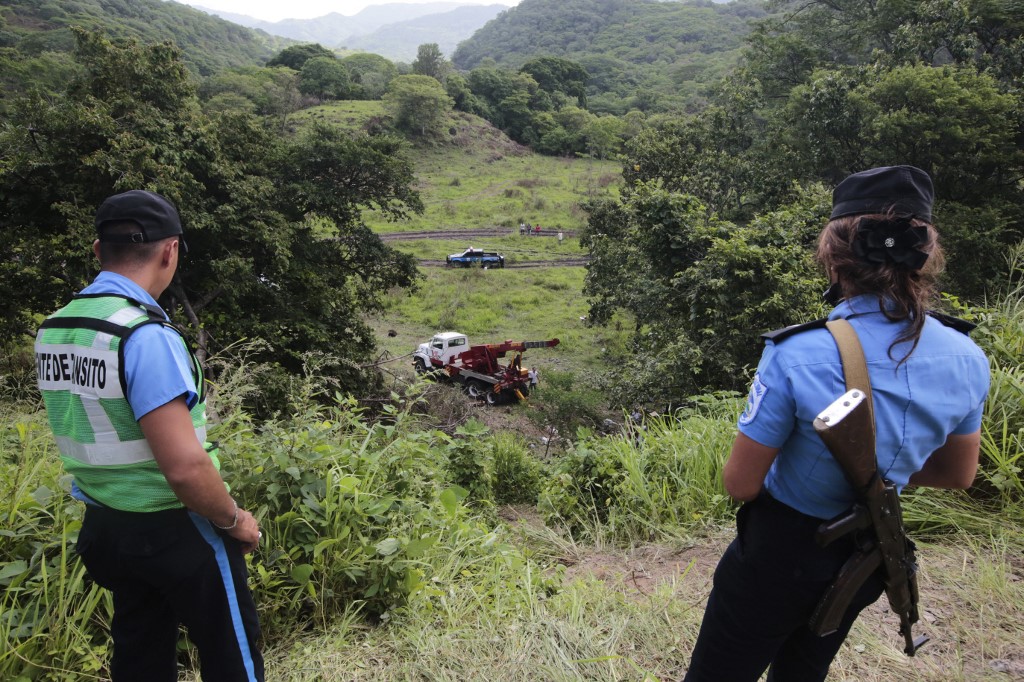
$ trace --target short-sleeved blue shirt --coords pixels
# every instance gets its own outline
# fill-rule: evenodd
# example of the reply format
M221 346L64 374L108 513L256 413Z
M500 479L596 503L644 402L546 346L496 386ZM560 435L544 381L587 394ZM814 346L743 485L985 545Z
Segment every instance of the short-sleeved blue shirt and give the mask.
M127 340L124 350L124 368L127 384L127 398L137 420L157 408L183 395L189 408L193 407L198 397L191 360L179 334L173 330L158 324L148 324L135 331ZM81 294L116 294L156 306L156 302L150 294L133 281L121 275L103 270L88 287L82 290Z
M889 348L906 324L887 320L874 296L866 295L843 301L828 318L846 318L854 328L863 347L871 382L876 422L876 450L880 473L902 489L912 474L920 470L931 453L944 444L949 434L970 434L978 431L989 386L989 364L983 352L964 334L928 317L917 346L906 362L898 363L910 347L909 341L895 346L890 357ZM801 331L776 343L768 341L756 373L745 410L739 420L739 431L760 444L781 449L766 476L765 487L774 498L806 514L826 520L844 512L855 500L839 466L811 426L816 415L846 391L839 351L831 334L824 328Z

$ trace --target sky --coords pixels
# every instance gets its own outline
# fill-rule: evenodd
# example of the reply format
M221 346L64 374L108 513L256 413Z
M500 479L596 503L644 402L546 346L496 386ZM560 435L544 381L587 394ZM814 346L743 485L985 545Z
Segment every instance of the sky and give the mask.
M356 14L367 6L389 4L400 2L421 4L438 0L289 0L285 2L278 0L177 0L186 4L206 9L230 12L244 15L267 21L277 21L288 18L305 19L323 16L333 12L349 16ZM468 0L463 4L502 4L510 6L518 4L520 0ZM461 2L463 0L444 0L448 1Z

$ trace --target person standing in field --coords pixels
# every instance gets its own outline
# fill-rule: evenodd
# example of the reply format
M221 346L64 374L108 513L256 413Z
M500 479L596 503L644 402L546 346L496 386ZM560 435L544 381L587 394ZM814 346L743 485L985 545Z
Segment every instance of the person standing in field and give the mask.
M539 374L536 367L531 367L527 374L529 387L531 391L536 389L538 385L539 381Z
M855 593L836 631L820 637L809 628L810 617L847 559L857 551L853 532L821 548L815 539L819 525L849 511L857 498L840 467L812 426L812 419L845 391L843 366L833 336L821 321L770 332L722 478L729 495L744 503L737 514L737 536L721 558L685 682L754 682L768 669L769 682L824 680L832 661L861 610L878 599L883 590L883 577L878 570ZM828 319L847 319L863 348L873 395L878 475L901 489L907 485L946 488L969 488L978 468L981 419L990 381L986 355L968 338L962 321L929 315L943 258L932 218L933 191L930 176L913 166L873 168L847 177L834 191L832 214L820 237L817 255L832 283L825 299L836 306Z
M176 682L178 626L184 624L199 653L202 678L211 681L263 681L265 668L257 644L260 634L255 605L248 587L244 554L254 551L261 536L255 517L235 504L220 475L217 449L206 441L206 395L202 367L156 301L173 279L186 246L178 211L166 198L153 192L135 190L108 197L96 212L97 239L92 245L102 270L93 282L41 325L35 344L39 386L64 467L73 476L72 495L86 505L76 548L93 580L113 593L111 678L115 681Z
M559 247L561 246L564 238L564 234L560 229L557 234L557 238Z

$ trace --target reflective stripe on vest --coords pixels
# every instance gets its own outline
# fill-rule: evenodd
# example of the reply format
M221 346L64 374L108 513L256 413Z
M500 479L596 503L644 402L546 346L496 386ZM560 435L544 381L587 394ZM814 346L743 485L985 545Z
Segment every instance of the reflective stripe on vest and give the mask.
M47 406L48 416L61 456L87 467L123 466L154 461L153 454L132 412L125 395L121 365L121 345L126 337L144 324L166 323L155 311L150 312L138 303L117 295L78 298L48 319L37 336L35 347L39 386ZM198 442L203 443L206 437L205 414L205 395L201 370L190 351L199 399L190 411Z

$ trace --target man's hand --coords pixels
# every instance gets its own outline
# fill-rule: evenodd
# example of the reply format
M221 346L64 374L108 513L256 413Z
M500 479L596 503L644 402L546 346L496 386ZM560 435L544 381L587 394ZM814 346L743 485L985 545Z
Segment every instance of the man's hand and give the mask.
M239 507L236 527L226 532L242 544L243 553L247 554L253 551L257 548L261 534L256 520L251 513Z

